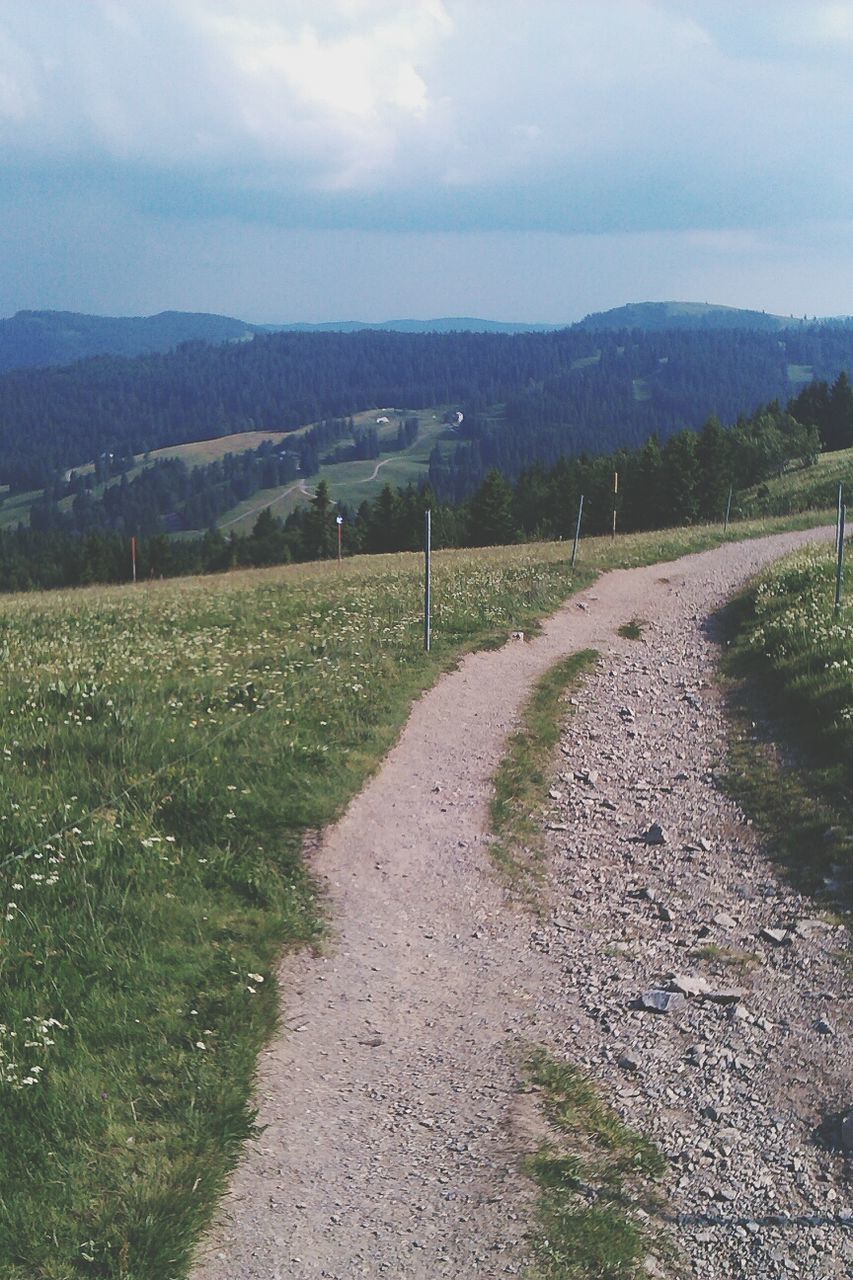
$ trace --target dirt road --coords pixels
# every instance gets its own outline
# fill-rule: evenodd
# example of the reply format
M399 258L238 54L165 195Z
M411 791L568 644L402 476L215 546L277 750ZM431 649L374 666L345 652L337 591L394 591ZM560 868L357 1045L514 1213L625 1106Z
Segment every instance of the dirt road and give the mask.
M523 1058L540 1041L585 1064L629 1121L654 1133L673 1162L674 1229L700 1276L845 1276L847 1229L835 1213L847 1202L836 1158L816 1151L803 1130L784 1128L785 1158L795 1163L768 1188L761 1160L777 1117L794 1105L809 1119L818 1106L852 1102L849 1005L832 1004L832 1037L811 1033L819 1009L807 992L844 986L831 966L840 941L814 941L800 969L764 960L737 1027L727 1009L714 1022L694 1004L678 1022L630 1011L630 999L661 971L685 967L688 943L708 914L729 912L741 933L787 910L810 914L775 878L742 817L711 781L725 741L720 706L701 686L715 655L701 621L769 560L816 535L797 533L725 547L666 565L609 574L553 616L535 641L471 656L416 704L399 743L313 857L314 870L327 886L334 934L323 956L289 956L282 967L283 1031L260 1062L257 1097L263 1134L247 1151L194 1272L194 1280L492 1277L523 1274L533 1192L518 1163L536 1144L531 1096L521 1089ZM571 770L555 783L560 817L544 917L511 903L489 860L487 825L490 783L508 732L535 679L560 657L592 646L603 658L563 748ZM755 1125L742 1178L736 1157L700 1154L708 1126L740 1098L738 1069L717 1088L712 1067L740 1025L763 1038L746 1076L760 1079L738 1125ZM642 911L668 893L682 923L644 916L627 889L646 888ZM593 760L607 810L579 792L573 773ZM664 850L636 844L636 835L659 813L672 834ZM638 614L652 623L643 645L617 637L617 628ZM704 870L683 861L700 835L715 851L715 865ZM786 1019L803 1034L775 1036L779 990L787 992ZM707 1081L697 1083L685 1054L698 1043ZM636 1057L626 1088L617 1060L628 1046ZM698 1200L727 1210L722 1235ZM794 1234L769 1221L768 1204L799 1226ZM787 1069L804 1077L795 1095L783 1096ZM635 938L634 952L614 953L613 939ZM739 889L760 883L753 911ZM814 1196L816 1225L800 1225ZM767 1032L753 1026L765 999Z

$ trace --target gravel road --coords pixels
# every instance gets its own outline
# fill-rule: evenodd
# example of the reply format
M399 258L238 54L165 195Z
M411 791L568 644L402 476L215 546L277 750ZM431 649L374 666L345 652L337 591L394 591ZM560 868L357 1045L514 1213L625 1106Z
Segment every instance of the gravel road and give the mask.
M256 1090L262 1136L249 1146L193 1271L194 1280L494 1277L524 1274L534 1192L518 1165L545 1132L521 1074L530 1045L541 1042L590 1071L621 1115L657 1140L670 1161L671 1234L697 1277L835 1278L853 1272L853 1202L840 1155L814 1136L853 1105L853 1044L843 931L815 921L819 910L793 893L774 873L748 823L713 781L724 754L725 724L712 682L716 648L705 620L762 565L827 531L789 534L724 547L667 564L609 574L552 616L537 639L470 656L418 701L396 748L313 855L313 869L327 890L333 929L324 953L287 955L281 969L283 1032L261 1057ZM555 765L546 825L553 854L538 916L509 898L489 859L487 820L491 777L531 684L558 658L592 646L602 658L579 692ZM637 999L656 990L676 995L667 1014L634 1008ZM638 614L650 622L640 642L619 638L617 628ZM663 845L638 839L656 821L665 831Z

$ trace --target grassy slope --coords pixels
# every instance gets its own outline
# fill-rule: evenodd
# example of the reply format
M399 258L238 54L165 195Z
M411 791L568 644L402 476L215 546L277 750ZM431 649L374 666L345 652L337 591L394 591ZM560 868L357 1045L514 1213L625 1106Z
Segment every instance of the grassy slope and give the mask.
M272 974L278 949L316 937L318 914L299 859L302 833L331 820L376 766L403 723L412 698L463 650L532 624L573 589L564 543L436 554L432 654L421 651L419 556L380 557L147 585L5 598L0 605L5 682L0 699L0 865L7 909L0 921L0 988L4 992L0 1055L0 1271L6 1280L70 1280L85 1276L169 1280L184 1274L192 1241L208 1216L251 1117L247 1104L255 1055L275 1024L277 1001ZM664 559L723 540L719 527L583 543L584 570Z
M834 508L837 502L838 483L842 481L849 496L853 492L853 448L820 455L815 466L793 471L737 494L733 508L745 519L765 515L785 515L812 510Z
M757 584L727 611L732 642L726 671L733 682L732 701L740 713L732 746L728 785L749 812L770 834L778 857L796 883L812 893L829 893L829 898L853 906L853 653L853 604L834 612L835 558L831 546L800 552L760 577Z
M289 484L276 489L260 491L222 516L218 522L220 529L242 533L249 533L260 510L269 506L277 516L284 518L297 505L307 502L320 479L327 481L332 499L356 508L362 501L375 499L387 483L401 487L427 479L429 455L438 440L452 440L452 433L441 421L443 410L431 409L412 413L420 419L421 425L418 439L406 450L399 452L381 448L396 438L397 428L402 418L410 416L408 411L385 410L356 416L357 425L374 425L377 416L391 416L391 424L380 427L380 457L376 460L356 461L321 465L320 472L303 483Z

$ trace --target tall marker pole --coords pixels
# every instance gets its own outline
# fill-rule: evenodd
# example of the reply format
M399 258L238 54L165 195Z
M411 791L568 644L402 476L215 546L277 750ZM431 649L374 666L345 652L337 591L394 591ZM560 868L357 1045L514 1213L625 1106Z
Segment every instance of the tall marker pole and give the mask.
M571 565L574 570L576 561L578 549L584 501L583 493L580 497L572 555Z
M424 648L426 652L430 652L431 629L431 509L426 509L425 514L424 545L425 557L424 600Z
M837 507L836 540L836 553L838 552L842 519L843 489L843 483L839 482L838 490Z
M835 611L839 612L841 608L843 592L844 560L844 538L846 515L846 505L842 505L840 509L839 526L839 537L837 555L837 567L835 601Z
M132 573L132 580L135 585L137 581L137 568L136 545L136 536L131 536L131 551Z
M614 540L616 536L617 514L616 506L618 491L618 472L614 472L613 499L612 532L612 537Z
M729 488L724 521L724 533L727 533L729 524L733 492L733 488L731 485Z
M337 532L337 554L339 568L342 560L342 534L343 518L340 514L336 516Z

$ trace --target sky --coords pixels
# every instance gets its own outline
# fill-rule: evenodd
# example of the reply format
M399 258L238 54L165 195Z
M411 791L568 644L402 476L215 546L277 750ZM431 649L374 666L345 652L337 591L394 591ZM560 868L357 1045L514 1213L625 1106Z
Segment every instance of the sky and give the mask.
M853 4L808 0L0 0L0 317L22 309L62 309L112 315L149 314L168 309L217 312L260 323L463 316L563 324L629 301L679 299L807 316L853 313Z

